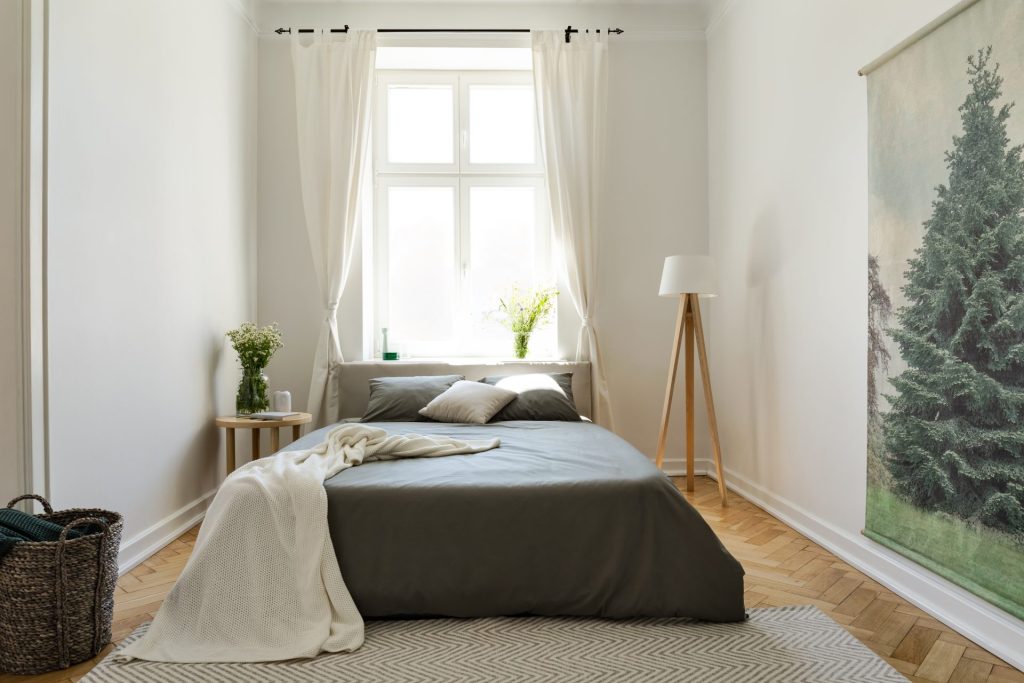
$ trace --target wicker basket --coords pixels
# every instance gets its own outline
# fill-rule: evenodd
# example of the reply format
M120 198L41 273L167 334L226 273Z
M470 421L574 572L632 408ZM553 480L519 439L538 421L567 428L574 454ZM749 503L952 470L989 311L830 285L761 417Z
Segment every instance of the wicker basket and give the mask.
M42 503L46 513L38 517L65 527L58 541L52 542L19 542L0 562L0 673L21 674L36 674L65 668L93 657L111 640L111 630L114 588L118 577L117 558L123 522L121 515L110 511L95 509L76 509L54 512L48 502L40 496L29 495L17 498L8 504L9 508L19 501L31 498ZM69 530L92 524L104 530L67 540Z

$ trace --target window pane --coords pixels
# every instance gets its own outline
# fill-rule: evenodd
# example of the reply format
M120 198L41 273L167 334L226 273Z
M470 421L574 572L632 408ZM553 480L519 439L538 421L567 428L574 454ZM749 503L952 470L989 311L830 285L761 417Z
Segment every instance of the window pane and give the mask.
M470 260L467 287L468 314L475 338L488 350L501 355L511 355L511 334L494 321L500 298L515 285L527 288L552 284L545 279L544 264L537 262L536 228L537 190L531 186L471 186L469 190ZM549 324L535 335L530 347L533 351L547 352L548 337L554 339L554 326Z
M388 191L388 305L389 339L395 347L414 341L448 339L454 334L453 312L456 293L455 282L456 273L454 247L455 223L455 190L451 187L391 187Z
M454 114L452 85L411 85L388 85L387 96L388 100L387 113L388 122L387 141L388 161L392 163L441 163L450 164L454 162L454 140L453 136Z
M535 115L532 86L472 85L469 89L469 152L470 164L535 164L535 150L534 127Z

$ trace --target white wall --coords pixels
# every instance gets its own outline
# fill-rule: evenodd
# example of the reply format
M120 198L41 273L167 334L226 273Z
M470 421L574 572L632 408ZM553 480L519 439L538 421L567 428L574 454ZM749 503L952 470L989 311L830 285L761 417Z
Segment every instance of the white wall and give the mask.
M675 302L656 297L662 259L673 252L707 250L707 231L705 55L701 18L692 8L664 6L444 4L360 3L340 7L322 3L273 3L265 7L258 21L264 32L280 26L313 27L477 27L556 28L569 24L594 27L621 26L627 34L611 39L607 190L599 227L601 240L597 324L601 332L618 432L651 456L654 452L675 314ZM273 388L291 389L297 407L305 407L312 359L322 313L309 255L300 196L295 139L294 90L287 39L270 36L260 39L259 134L259 321L281 323L286 344L267 369ZM363 340L361 268L356 264L338 312L343 352L348 359L361 357ZM678 402L670 453L681 459L682 405ZM564 354L575 353L575 329L560 333ZM697 446L705 443L702 425Z
M0 387L5 387L0 393L0 508L12 498L25 492L20 418L21 388L21 298L22 162L23 127L22 122L22 0L0 0L0 92L5 94L0 100Z
M600 266L598 272L598 317L618 433L651 458L655 454L678 302L657 296L664 257L676 253L707 253L707 178L705 48L703 41L667 42L615 43L610 54L610 92L608 128L608 175L600 226ZM666 469L685 468L682 375L680 369L666 458ZM709 452L701 389L697 388L696 456L700 457ZM701 306L708 318L713 317L714 304Z
M1024 637L1020 622L1006 621L970 595L863 539L866 474L866 402L867 108L865 83L856 70L955 4L952 0L834 0L780 0L773 3L737 0L708 31L710 197L710 247L721 268L721 293L711 325L713 376L728 470L741 489L952 624L1007 657L1014 637Z
M202 510L195 502L212 490L224 472L221 438L211 421L215 414L233 411L237 374L234 355L222 336L226 330L255 315L255 272L256 36L232 2L209 0L50 0L48 294L49 344L49 456L53 499L58 506L100 506L123 512L128 555L136 554Z

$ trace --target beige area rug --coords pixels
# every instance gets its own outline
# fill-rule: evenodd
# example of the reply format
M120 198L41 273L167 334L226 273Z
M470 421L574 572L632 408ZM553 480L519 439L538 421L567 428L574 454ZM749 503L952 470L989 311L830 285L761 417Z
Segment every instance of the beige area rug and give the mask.
M749 610L749 619L743 623L718 624L677 619L606 620L602 619L524 617L476 619L433 619L367 622L365 645L355 653L323 655L312 660L266 663L171 664L136 661L124 664L113 662L109 656L83 679L83 683L172 683L221 681L300 683L326 682L525 681L634 681L673 682L688 681L869 682L904 681L903 677L817 608L808 606ZM137 639L149 625L142 625L124 643Z

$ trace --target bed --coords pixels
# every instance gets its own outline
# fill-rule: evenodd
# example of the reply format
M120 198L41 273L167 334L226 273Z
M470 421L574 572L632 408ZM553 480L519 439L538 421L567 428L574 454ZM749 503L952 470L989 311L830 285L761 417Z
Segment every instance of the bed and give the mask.
M743 620L743 571L700 516L652 462L619 437L590 422L509 421L477 425L418 422L370 423L393 432L445 435L465 439L500 437L501 448L475 455L373 462L343 472L325 483L331 537L348 587L364 617L409 616L583 615L609 617L687 617L723 622ZM492 366L361 363L342 376L343 410L356 415L368 392L359 385L382 370L396 374L462 374L473 380L495 370ZM589 385L577 387L577 374L587 383L590 370L583 364L520 363L510 370L528 372L573 371L573 391L581 413L589 413ZM288 449L310 446L322 439L325 429L305 436Z

